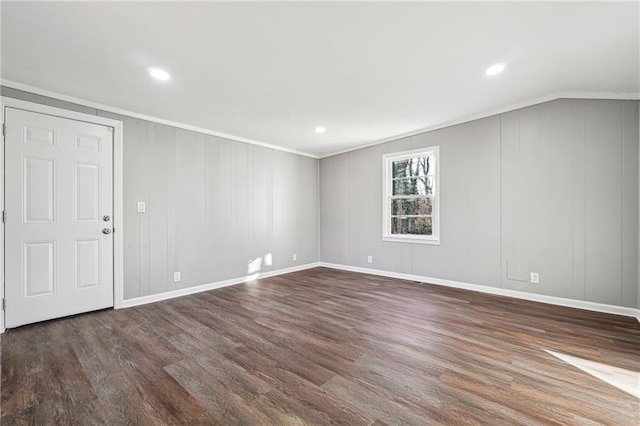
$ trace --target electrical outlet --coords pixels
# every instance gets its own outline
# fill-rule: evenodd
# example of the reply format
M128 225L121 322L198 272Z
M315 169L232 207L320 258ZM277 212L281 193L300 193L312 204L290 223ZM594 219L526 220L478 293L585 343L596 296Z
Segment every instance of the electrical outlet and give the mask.
M370 255L368 256L367 257L367 261L369 264L373 263L373 259L371 255Z
M181 280L181 273L179 272L174 272L173 276L174 282L175 283L180 282Z
M140 213L144 213L146 210L146 206L145 202L138 202L137 205L137 212Z
M534 272L531 272L530 275L530 282L533 283L539 283L539 274Z
M292 260L295 261L297 261L297 255L295 252L292 256Z

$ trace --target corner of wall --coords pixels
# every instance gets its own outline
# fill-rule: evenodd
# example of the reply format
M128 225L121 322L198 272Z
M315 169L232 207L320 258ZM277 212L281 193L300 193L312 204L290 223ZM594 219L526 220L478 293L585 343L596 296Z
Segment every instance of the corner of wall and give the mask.
M316 159L317 175L317 184L316 188L317 196L317 242L316 262L320 262L321 258L321 193L320 195L321 186L320 163L321 159Z

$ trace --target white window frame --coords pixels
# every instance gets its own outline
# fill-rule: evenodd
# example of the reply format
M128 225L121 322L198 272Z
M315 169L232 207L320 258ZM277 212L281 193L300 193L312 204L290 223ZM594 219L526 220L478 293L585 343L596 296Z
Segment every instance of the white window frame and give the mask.
M383 155L382 161L383 169L383 179L382 210L383 214L382 221L382 241L427 244L432 244L436 245L440 244L440 236L439 232L440 218L440 169L439 146L433 146L413 150L391 153ZM433 202L432 219L432 235L400 235L391 233L391 199L393 195L392 184L393 175L392 166L394 161L404 160L410 158L419 157L432 156L435 158L435 184L433 189L434 193L432 198Z

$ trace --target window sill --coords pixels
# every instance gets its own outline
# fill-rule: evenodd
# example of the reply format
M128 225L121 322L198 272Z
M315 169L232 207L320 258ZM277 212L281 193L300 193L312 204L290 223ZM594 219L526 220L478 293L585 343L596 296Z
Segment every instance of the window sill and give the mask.
M381 241L390 242L408 243L419 244L438 245L440 244L439 239L413 238L409 237L391 236L383 236Z

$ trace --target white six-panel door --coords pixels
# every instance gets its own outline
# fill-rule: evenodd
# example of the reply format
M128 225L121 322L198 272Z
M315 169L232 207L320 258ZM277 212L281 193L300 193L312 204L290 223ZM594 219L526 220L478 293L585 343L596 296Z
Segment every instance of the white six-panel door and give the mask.
M113 128L11 108L6 108L5 169L5 270L6 326L11 327L113 306L113 170Z

